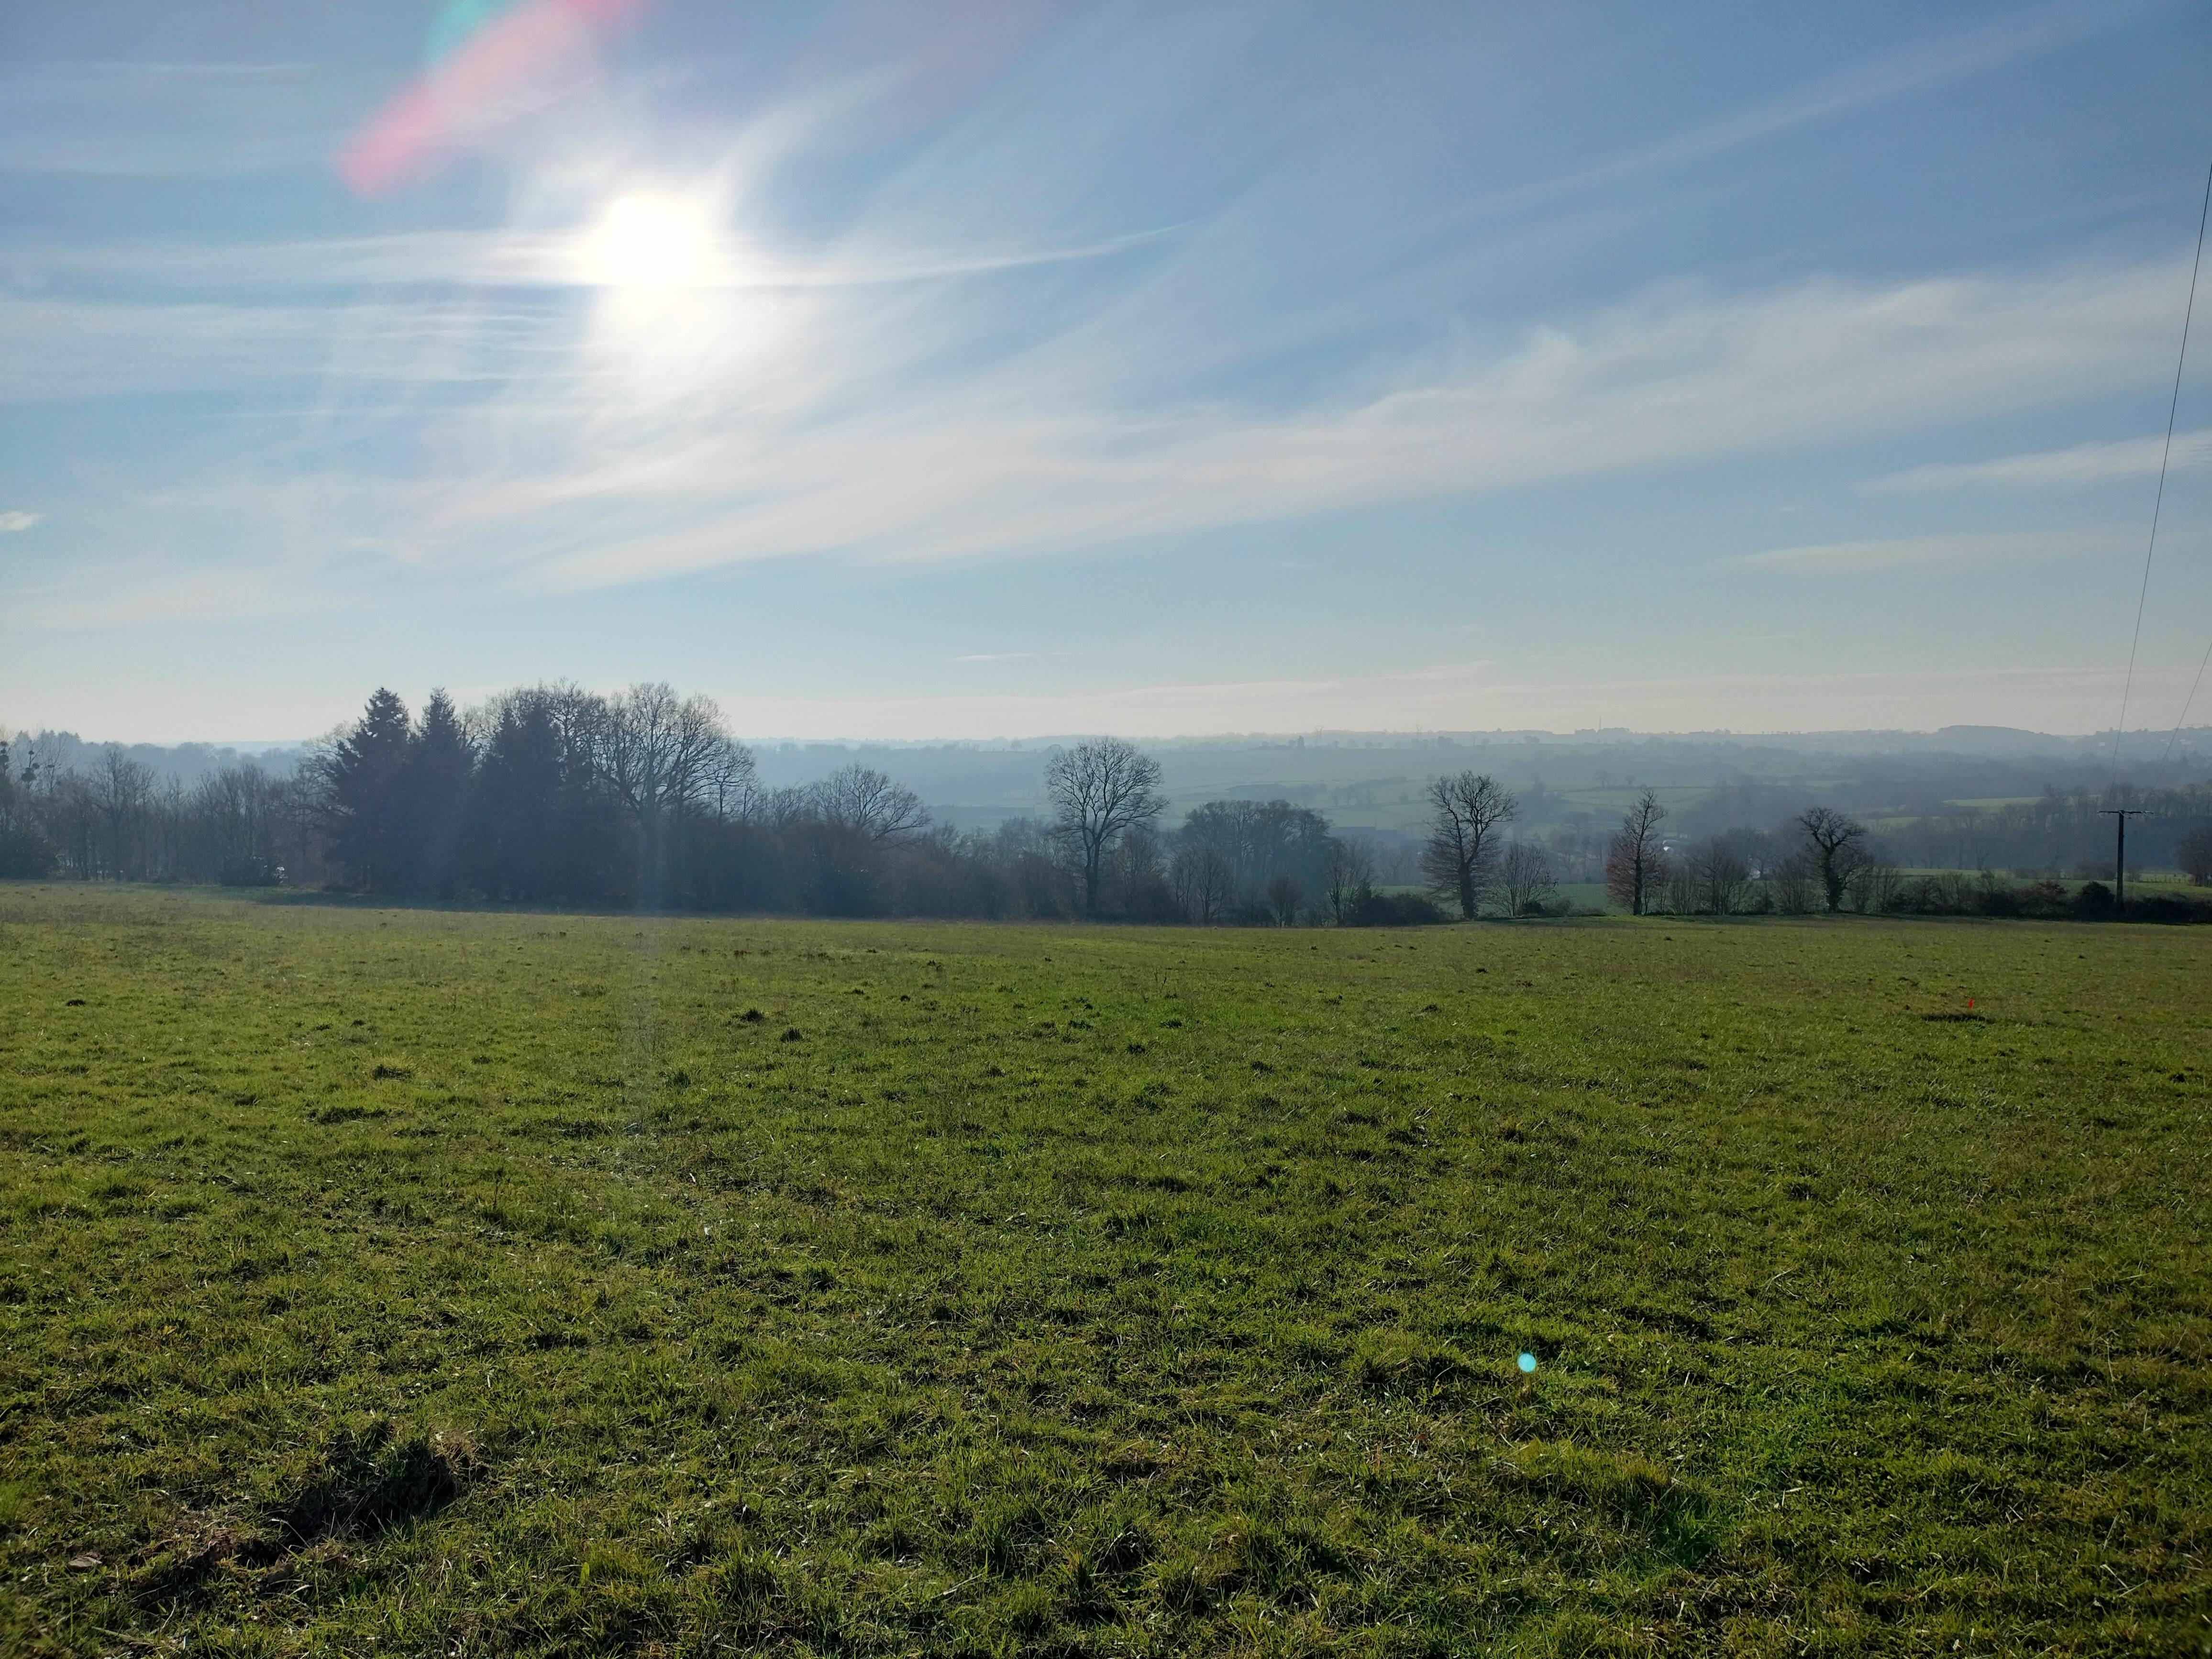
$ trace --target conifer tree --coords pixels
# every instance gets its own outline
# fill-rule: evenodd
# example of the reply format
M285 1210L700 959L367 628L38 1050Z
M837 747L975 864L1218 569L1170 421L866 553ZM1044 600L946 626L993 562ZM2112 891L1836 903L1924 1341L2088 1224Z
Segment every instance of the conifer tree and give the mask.
M410 754L405 790L409 837L413 854L413 889L434 896L450 896L461 880L460 847L476 766L476 754L453 703L442 689L434 689L425 705L419 731Z
M410 871L406 783L414 738L404 702L386 688L374 693L355 728L335 746L325 765L329 837L336 860L356 884L374 891L404 890Z

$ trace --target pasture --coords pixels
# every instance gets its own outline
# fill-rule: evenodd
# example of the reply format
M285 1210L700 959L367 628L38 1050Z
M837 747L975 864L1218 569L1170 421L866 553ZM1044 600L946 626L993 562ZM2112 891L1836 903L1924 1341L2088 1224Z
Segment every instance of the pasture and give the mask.
M1165 930L485 914L20 884L0 886L0 1640L8 1653L693 1654L2139 1653L2212 1651L2212 930L1966 921L1588 920L1392 932Z

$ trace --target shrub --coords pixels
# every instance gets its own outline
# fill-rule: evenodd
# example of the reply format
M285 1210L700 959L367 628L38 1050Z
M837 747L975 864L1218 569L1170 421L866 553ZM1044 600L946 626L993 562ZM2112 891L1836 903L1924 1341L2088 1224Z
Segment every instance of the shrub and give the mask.
M52 850L45 839L31 828L0 826L0 879L41 879L51 873L54 861Z
M1362 893L1346 909L1343 925L1355 927L1404 926L1440 924L1449 920L1442 910L1428 898L1416 894L1388 894L1370 892Z

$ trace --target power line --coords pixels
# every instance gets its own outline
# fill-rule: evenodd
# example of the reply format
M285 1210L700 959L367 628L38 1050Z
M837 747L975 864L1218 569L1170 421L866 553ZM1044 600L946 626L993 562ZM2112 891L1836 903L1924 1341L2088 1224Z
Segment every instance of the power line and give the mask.
M2208 166L2206 185L2200 213L2200 226L2190 284L2156 493L2118 727L2114 735L2113 784L2117 787L2125 721L2147 598L2176 418L2208 218L2212 216L2212 166Z
M2212 643L2208 643L2207 651L2203 657L2180 715L2178 719L2161 757L2156 779L2162 782L2180 731L2184 728L2190 711L2205 676L2208 666L2212 666Z

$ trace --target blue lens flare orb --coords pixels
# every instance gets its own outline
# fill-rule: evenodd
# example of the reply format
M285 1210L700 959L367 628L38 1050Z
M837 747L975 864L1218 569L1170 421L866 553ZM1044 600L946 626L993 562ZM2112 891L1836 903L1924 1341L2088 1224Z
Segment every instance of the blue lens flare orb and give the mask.
M1524 1374L1531 1374L1535 1370L1537 1364L1535 1357L1532 1352L1523 1352L1518 1355L1517 1364L1519 1370Z

